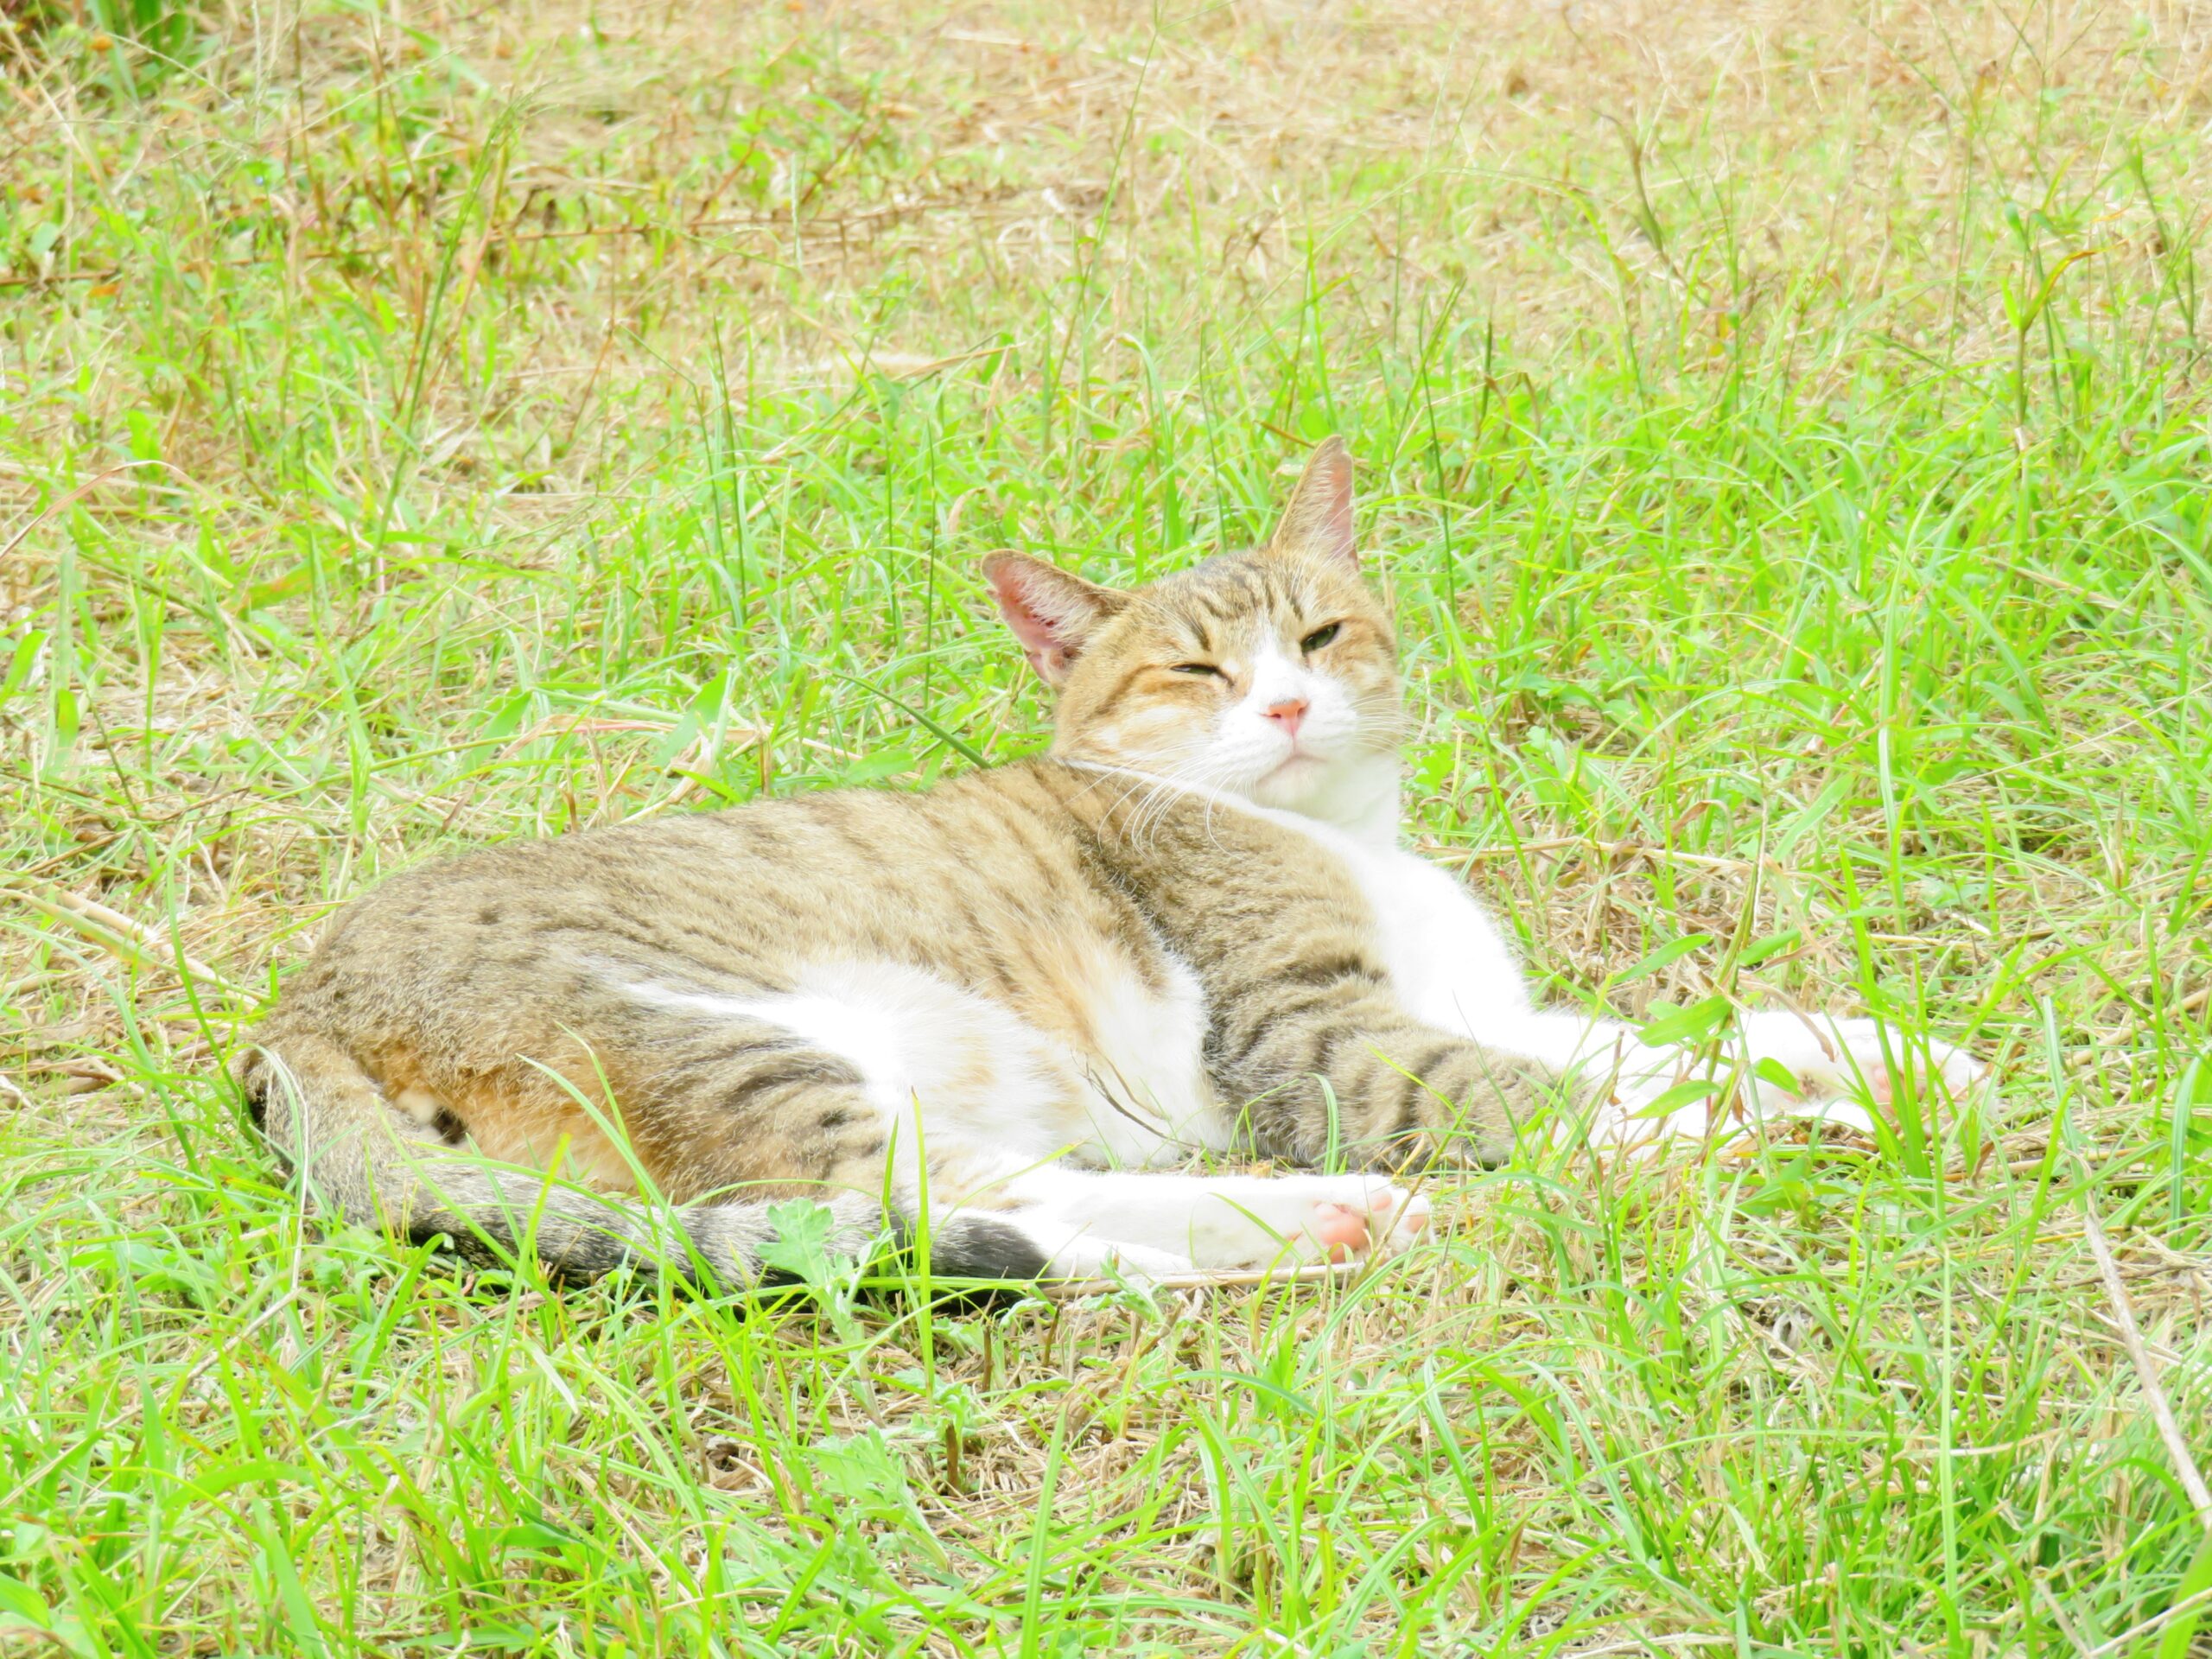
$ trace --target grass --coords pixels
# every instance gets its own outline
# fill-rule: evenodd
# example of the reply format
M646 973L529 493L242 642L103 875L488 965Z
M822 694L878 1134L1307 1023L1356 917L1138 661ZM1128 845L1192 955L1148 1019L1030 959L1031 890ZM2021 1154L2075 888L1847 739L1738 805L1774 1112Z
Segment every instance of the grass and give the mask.
M2212 533L2202 296L2212 38L2186 6L1716 5L1634 26L1605 7L800 3L780 8L315 3L205 7L174 51L48 13L0 41L0 1654L2143 1654L2205 1652L2212 1560L2084 1236L2095 1213L2185 1439L2205 1457L2212 1254ZM1010 542L1135 577L1254 535L1304 443L1335 430L1362 456L1363 535L1402 618L1414 699L1413 829L1497 906L1554 993L1698 1028L1733 1000L1874 1010L1989 1056L2001 1091L1858 1147L1793 1142L1627 1175L1543 1155L1448 1183L1434 1242L1355 1286L969 1308L864 1294L831 1270L801 1300L724 1305L474 1274L380 1237L304 1230L218 1069L332 906L391 869L462 843L850 783L901 788L1037 746L1048 715L983 607L975 557Z

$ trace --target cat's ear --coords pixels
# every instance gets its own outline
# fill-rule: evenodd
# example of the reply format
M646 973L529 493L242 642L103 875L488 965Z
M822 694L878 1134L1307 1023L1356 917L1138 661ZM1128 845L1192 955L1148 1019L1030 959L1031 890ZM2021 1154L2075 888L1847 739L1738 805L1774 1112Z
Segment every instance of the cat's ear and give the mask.
M1065 680L1075 661L1098 628L1128 602L1122 593L1086 581L1052 565L1017 553L1000 551L985 558L982 568L1001 613L1039 677L1055 687Z
M1326 438L1313 453L1268 545L1271 550L1337 558L1352 565L1357 563L1352 523L1352 462L1348 448L1338 436Z

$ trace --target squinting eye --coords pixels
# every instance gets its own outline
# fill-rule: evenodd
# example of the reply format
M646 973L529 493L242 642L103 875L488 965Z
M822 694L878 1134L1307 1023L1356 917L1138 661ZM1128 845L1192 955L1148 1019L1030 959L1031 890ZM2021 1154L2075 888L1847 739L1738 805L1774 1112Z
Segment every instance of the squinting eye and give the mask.
M1222 677L1224 673L1219 668L1212 664L1202 663L1185 663L1172 665L1170 671L1182 674Z
M1313 632L1301 641L1301 651L1309 653L1325 647L1337 637L1340 631L1341 624L1332 623Z

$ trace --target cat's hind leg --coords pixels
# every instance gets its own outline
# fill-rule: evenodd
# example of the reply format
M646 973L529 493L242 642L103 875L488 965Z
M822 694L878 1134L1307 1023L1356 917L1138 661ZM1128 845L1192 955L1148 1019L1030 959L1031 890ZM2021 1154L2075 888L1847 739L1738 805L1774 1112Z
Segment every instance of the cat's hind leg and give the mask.
M1055 1275L1084 1275L1105 1259L1119 1258L1123 1267L1153 1271L1163 1258L1205 1269L1248 1269L1327 1261L1356 1261L1394 1254L1410 1246L1429 1225L1429 1203L1378 1176L1295 1174L1280 1176L1212 1175L1085 1170L1050 1164L1008 1177L995 1193L998 1219L1033 1239Z

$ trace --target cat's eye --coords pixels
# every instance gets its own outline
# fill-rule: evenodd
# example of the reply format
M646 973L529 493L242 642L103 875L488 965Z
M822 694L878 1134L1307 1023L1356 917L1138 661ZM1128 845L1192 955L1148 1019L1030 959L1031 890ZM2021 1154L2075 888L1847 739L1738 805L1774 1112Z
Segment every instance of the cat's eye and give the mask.
M1183 674L1205 677L1225 677L1221 669L1211 664L1192 662L1173 664L1169 671Z
M1318 629L1306 636L1300 643L1302 652L1309 653L1321 649L1338 638L1342 624L1332 623Z

